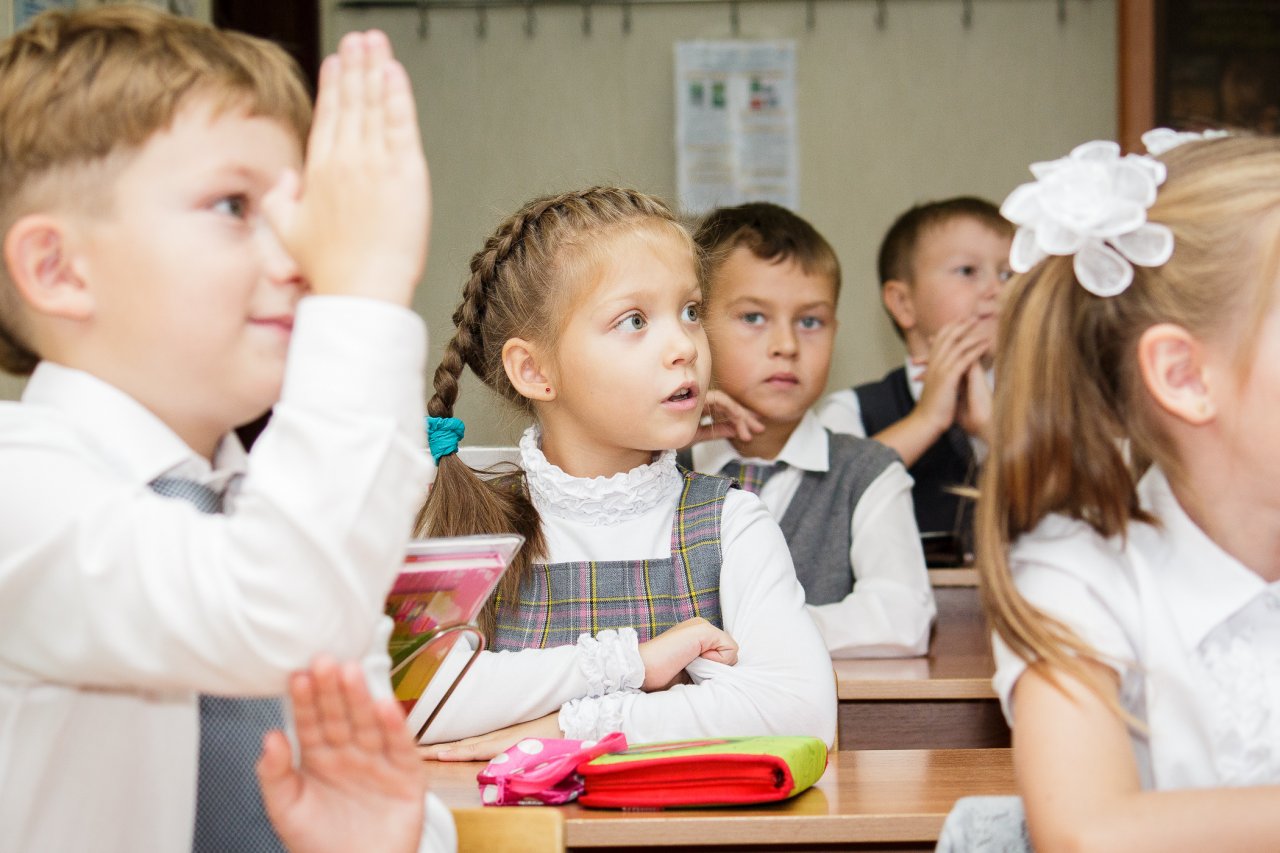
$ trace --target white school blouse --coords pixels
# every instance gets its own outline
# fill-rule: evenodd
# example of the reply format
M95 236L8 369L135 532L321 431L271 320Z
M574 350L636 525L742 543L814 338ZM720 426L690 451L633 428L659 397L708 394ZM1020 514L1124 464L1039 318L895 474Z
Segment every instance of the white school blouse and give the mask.
M423 738L428 743L452 741L547 715L571 703L559 717L567 738L590 738L618 728L634 743L705 737L764 734L813 735L832 745L835 736L836 694L830 659L809 616L781 530L756 496L731 489L723 508L720 602L724 628L740 646L738 664L728 666L700 659L687 669L696 683L653 693L617 692L591 697L580 646L481 653ZM668 558L672 524L683 482L671 451L663 453L652 463L609 478L575 479L545 459L533 427L521 438L520 449L532 499L539 512L551 562ZM447 662L439 677L449 677L451 665Z
M1121 679L1120 700L1124 708L1147 725L1149 733L1129 732L1144 788L1167 789L1280 783L1280 584L1269 584L1216 545L1184 513L1162 472L1153 468L1141 479L1138 489L1141 505L1161 521L1161 525L1131 524L1126 540L1102 538L1085 524L1058 516L1046 518L1013 546L1011 563L1017 588L1028 601L1064 623L1108 660ZM1017 722L1011 693L1026 664L997 639L995 685L1011 725Z
M936 607L926 568L911 495L913 481L900 462L891 463L872 483L858 501L850 520L851 540L848 566L856 581L853 591L841 601L815 606L807 606L832 657L884 657L926 655ZM692 450L695 470L716 474L732 460L766 464L784 462L788 466L771 477L760 492L760 497L775 519L782 520L807 471L827 472L829 466L828 433L813 412L806 413L774 461L741 457L727 439L698 443Z
M198 733L196 693L283 694L288 673L305 667L320 650L345 660L363 657L370 644L429 475L420 437L425 333L421 319L403 308L348 297L308 297L299 304L281 400L249 457L232 435L223 440L211 467L154 415L120 390L86 373L44 362L35 370L20 403L0 403L0 739L0 850L189 851L194 812ZM147 483L164 472L219 484L243 470L232 515L202 515L190 505L153 494Z

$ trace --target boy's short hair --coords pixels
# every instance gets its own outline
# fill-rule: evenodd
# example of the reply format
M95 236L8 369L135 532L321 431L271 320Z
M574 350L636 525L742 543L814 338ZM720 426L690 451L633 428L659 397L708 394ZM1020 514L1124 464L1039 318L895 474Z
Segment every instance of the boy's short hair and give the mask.
M733 207L718 208L707 215L695 230L694 239L704 256L708 279L735 248L745 247L758 259L774 263L795 261L806 274L825 277L831 280L838 298L841 284L840 264L835 252L825 238L806 220L782 206L765 202L756 202Z
M115 5L83 11L51 11L38 16L31 25L0 43L0 236L24 215L71 201L102 204L115 174L152 135L169 126L178 110L192 94L211 97L218 108L246 106L252 114L279 120L305 144L311 118L310 98L298 67L283 49L265 40L139 6ZM0 268L0 368L19 375L29 374L39 359L24 339L18 297L6 265Z
M961 196L914 206L899 216L891 226L882 241L878 257L878 273L881 286L892 280L912 282L917 249L921 236L931 230L956 219L971 218L998 234L1012 238L1014 231L1013 225L1001 215L996 205L984 199L971 196Z

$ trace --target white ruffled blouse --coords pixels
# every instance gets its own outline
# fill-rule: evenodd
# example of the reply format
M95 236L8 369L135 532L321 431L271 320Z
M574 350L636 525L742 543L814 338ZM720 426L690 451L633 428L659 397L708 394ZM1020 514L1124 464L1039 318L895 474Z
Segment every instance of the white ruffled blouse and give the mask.
M1140 504L1163 522L1160 527L1132 524L1126 541L1103 539L1081 522L1051 516L1015 545L1011 557L1017 587L1030 602L1065 623L1109 660L1121 679L1121 704L1146 725L1150 734L1130 732L1144 787L1162 789L1280 783L1280 583L1269 584L1218 547L1183 511L1162 472L1153 468L1139 483ZM1016 719L1010 695L1026 665L997 640L995 684L1011 723Z
M734 489L727 495L722 520L721 610L725 629L739 644L739 662L733 667L701 659L686 668L693 682L656 693L638 692L643 674L633 631L605 631L594 638L583 635L575 646L481 653L424 737L423 743L449 742L558 712L560 724L567 738L597 738L611 730L622 730L631 742L758 734L809 734L832 744L835 734L836 700L829 656L808 613L782 532L757 497ZM550 463L540 450L537 429L529 428L520 441L521 462L526 471L532 501L540 514L550 562L658 559L669 557L671 527L683 482L672 451L662 452L652 463L606 478L576 478ZM466 653L459 647L436 678L445 682L461 666Z

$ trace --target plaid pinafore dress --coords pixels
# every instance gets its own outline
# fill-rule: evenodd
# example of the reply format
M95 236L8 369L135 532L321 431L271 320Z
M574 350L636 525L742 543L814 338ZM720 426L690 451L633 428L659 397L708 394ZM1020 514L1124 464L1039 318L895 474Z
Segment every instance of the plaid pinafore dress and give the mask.
M594 636L603 629L633 627L642 643L687 619L700 616L723 628L719 600L719 579L722 562L721 520L725 496L733 482L725 478L684 471L680 500L672 523L670 556L666 559L568 562L531 565L514 601L497 600L496 626L491 648L496 651L573 645L583 632Z

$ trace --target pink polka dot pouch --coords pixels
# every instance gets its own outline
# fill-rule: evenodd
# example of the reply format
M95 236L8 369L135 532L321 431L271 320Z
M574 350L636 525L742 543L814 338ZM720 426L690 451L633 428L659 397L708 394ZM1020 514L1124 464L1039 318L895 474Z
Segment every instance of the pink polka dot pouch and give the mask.
M625 750L628 746L625 737L620 731L606 734L600 741L532 738L522 740L502 754L495 756L477 776L484 805L557 805L573 801L584 791L583 777L577 773L577 767L601 755Z

